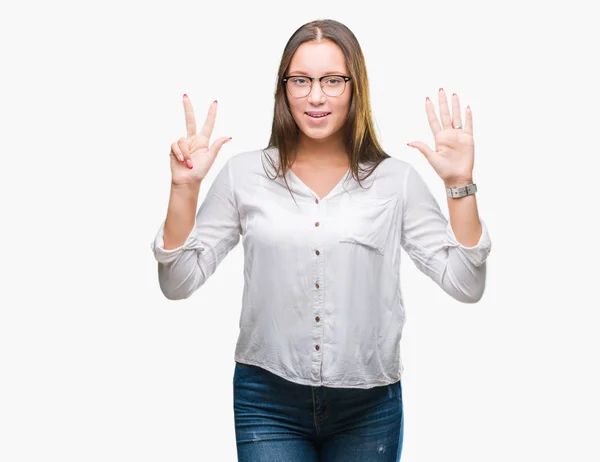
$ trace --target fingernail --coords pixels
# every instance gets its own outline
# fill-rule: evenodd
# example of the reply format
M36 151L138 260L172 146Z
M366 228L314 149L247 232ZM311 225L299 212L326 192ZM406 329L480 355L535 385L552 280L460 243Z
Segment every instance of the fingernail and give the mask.
M455 93L453 93L453 96L457 96L457 94Z
M443 88L440 88L439 91L443 91Z
M215 99L213 103L217 103L217 99L216 101Z
M430 101L429 97L427 97L426 100L429 101Z
M192 169L193 167L192 161L190 159L186 159L186 164L188 167L188 168Z
M185 94L184 93L183 98L188 98L187 94Z

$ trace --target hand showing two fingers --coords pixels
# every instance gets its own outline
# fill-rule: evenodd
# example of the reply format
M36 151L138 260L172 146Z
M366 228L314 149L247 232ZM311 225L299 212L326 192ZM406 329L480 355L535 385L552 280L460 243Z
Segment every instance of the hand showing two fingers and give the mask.
M209 142L214 126L217 110L217 100L211 104L204 124L199 134L196 133L196 122L192 103L185 94L183 100L187 133L187 137L172 143L170 152L172 179L172 185L197 184L205 178L222 146L233 138L224 137L217 139L209 148Z

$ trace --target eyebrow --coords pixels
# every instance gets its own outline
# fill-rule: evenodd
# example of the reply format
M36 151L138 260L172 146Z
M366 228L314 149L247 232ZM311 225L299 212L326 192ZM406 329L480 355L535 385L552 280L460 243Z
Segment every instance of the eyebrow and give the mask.
M298 74L304 76L309 76L309 73L302 71L292 71L288 73L290 74L288 75L294 74ZM339 75L345 75L345 73L338 71L332 71L322 74L324 75L328 75L332 74Z

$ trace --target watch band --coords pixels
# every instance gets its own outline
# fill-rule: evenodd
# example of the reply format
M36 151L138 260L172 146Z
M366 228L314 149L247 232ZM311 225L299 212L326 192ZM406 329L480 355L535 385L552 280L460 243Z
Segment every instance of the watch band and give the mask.
M466 196L471 194L475 194L477 191L477 187L475 183L470 184L465 186L453 188L446 187L447 197L452 198L458 198Z

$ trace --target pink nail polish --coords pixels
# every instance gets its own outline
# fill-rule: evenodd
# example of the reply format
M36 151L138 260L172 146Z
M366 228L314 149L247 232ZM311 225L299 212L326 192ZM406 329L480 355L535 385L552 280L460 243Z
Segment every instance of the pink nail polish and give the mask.
M185 94L184 93L183 98L188 98L187 94Z
M214 100L214 103L217 103L217 100Z
M443 88L440 88L439 91L443 91Z

